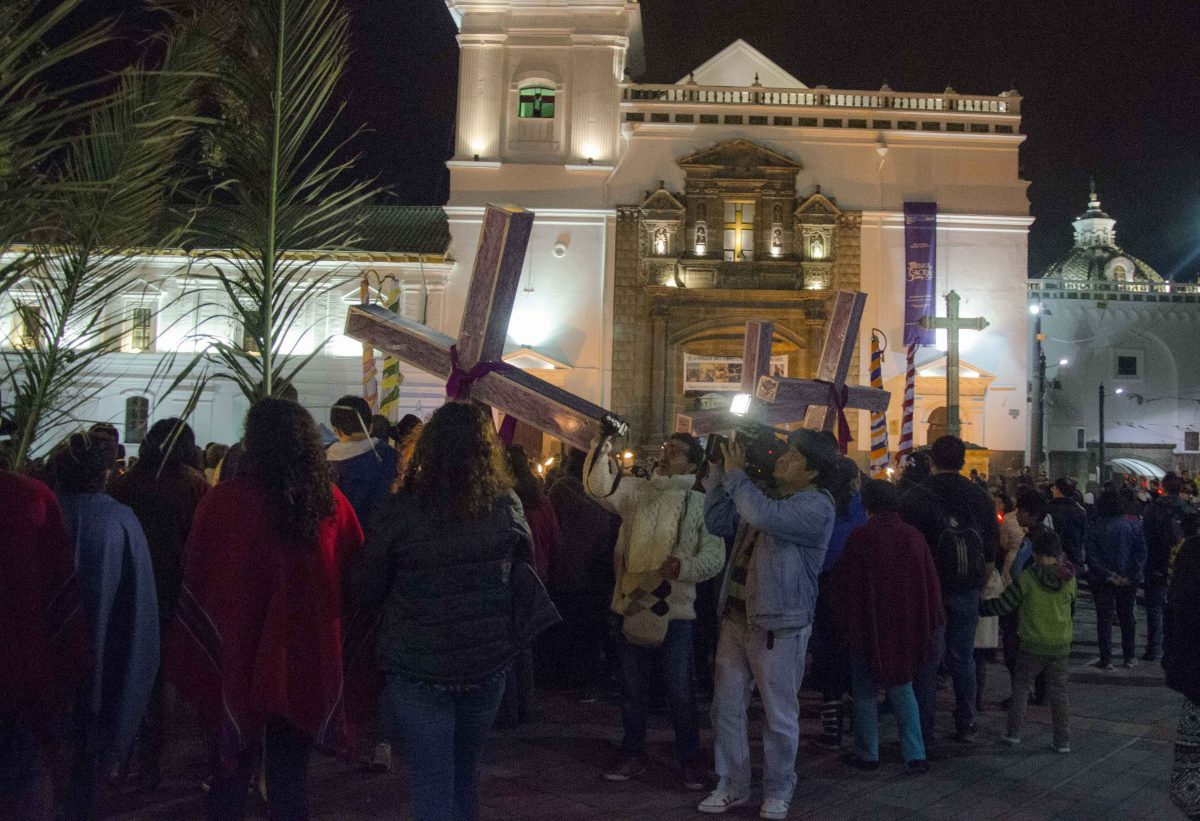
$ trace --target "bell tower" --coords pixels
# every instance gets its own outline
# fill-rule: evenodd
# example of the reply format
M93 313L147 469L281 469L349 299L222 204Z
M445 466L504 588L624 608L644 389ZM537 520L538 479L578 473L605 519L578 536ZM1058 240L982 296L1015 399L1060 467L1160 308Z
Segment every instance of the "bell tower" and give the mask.
M553 4L528 0L445 0L459 29L460 61L456 148L451 167L522 165L553 165L569 167L605 167L614 164L618 147L620 85L627 72L640 73L642 60L640 9L635 0L559 0Z

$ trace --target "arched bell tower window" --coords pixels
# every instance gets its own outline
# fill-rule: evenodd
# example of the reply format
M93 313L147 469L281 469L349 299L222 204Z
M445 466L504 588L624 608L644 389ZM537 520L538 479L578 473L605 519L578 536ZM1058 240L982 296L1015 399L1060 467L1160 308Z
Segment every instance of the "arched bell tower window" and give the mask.
M530 86L520 89L519 96L518 116L523 119L552 119L555 115L555 89L544 86Z

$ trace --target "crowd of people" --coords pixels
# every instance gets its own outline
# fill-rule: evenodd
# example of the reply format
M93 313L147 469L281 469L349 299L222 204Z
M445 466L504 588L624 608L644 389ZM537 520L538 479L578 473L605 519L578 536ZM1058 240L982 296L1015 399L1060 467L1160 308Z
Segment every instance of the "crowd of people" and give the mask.
M658 706L670 713L681 789L698 791L698 811L719 814L752 800L749 710L756 695L762 709L761 819L786 819L796 786L803 688L820 694L819 745L838 751L848 769L880 770L880 705L896 718L904 772L919 777L952 746L975 743L988 669L1002 657L1011 683L1003 745L1019 745L1028 704L1049 704L1055 753L1070 753L1067 671L1080 581L1096 601L1099 671L1113 671L1112 625L1119 623L1123 666L1161 659L1169 686L1183 693L1171 795L1190 817L1200 817L1200 541L1191 478L1169 474L1153 489L1117 482L1083 493L1066 477L1041 488L1027 474L1009 481L964 475L965 445L948 435L914 458L897 482L868 479L828 433L795 430L768 463L737 440L708 448L687 433L671 434L646 472L621 467L609 438L563 456L544 479L522 447L502 444L485 409L463 402L393 425L350 395L331 406L326 429L292 399L261 398L249 410L240 443L200 447L182 419L160 419L145 434L136 460L125 460L115 428L103 425L71 435L52 451L38 479L0 472L0 492L11 510L0 561L0 816L29 819L98 817L113 785L158 786L175 693L203 725L211 758L205 801L211 819L244 818L248 794L261 783L272 818L308 817L307 768L312 752L339 753L387 771L395 744L411 773L412 816L422 821L479 817L481 763L491 727L527 722L537 713L537 688L619 700L623 738L618 753L598 774L605 781L635 780L647 769L647 715ZM938 735L937 693L945 677L953 688L952 733ZM699 702L709 700L714 739L711 761L701 746ZM1135 633L1138 590L1146 609L1147 643L1139 658Z

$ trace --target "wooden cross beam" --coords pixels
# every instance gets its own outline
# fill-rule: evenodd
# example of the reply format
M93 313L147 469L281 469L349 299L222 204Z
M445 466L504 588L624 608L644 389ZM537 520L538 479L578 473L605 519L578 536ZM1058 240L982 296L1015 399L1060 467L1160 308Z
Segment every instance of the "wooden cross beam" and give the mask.
M884 413L890 401L890 392L854 385L845 385L857 341L859 328L867 297L866 293L841 291L836 294L833 310L830 315L815 380L763 377L759 382L755 397L765 404L764 415L765 419L803 419L805 428L817 430L834 430L838 420L838 408L831 401L830 382L838 394L846 387L846 407Z
M971 330L982 331L989 325L988 321L982 317L960 317L959 312L960 296L953 289L946 295L947 317L925 316L920 319L920 326L925 329L946 329L948 338L947 351L947 435L961 438L961 425L959 391L960 367L959 344L958 334L960 330Z
M623 428L625 423L603 408L515 368L502 364L502 354L534 217L533 213L518 208L490 206L486 208L458 340L376 305L350 306L347 316L345 335L369 344L391 356L441 378L464 384L467 395L584 451L593 437L606 427ZM457 372L453 363L452 347L457 354Z

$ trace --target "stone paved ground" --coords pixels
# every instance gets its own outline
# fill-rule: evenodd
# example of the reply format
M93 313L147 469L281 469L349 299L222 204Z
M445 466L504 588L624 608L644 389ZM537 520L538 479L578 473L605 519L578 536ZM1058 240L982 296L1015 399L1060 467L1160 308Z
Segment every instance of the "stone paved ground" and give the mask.
M849 819L951 818L980 819L1170 819L1182 817L1166 797L1173 729L1181 698L1164 687L1157 663L1103 674L1084 666L1095 657L1095 614L1085 593L1081 600L1070 674L1072 754L1064 756L1049 751L1049 710L1031 706L1022 748L1003 748L996 742L1004 727L998 702L1007 695L1008 677L1001 665L990 667L987 711L981 716L979 742L966 746L944 741L944 756L927 776L903 776L893 723L888 718L883 728L885 764L878 773L862 774L840 765L835 754L812 744L819 729L816 702L810 697L804 701L803 739L797 767L800 776L790 818ZM640 780L619 785L602 782L598 773L612 759L619 736L619 709L607 703L582 704L566 694L542 694L537 721L520 728L495 732L487 757L483 793L486 819L618 819L664 821L705 818L693 809L703 794L682 793L669 766L671 732L665 716L656 716L651 736L652 765ZM391 776L354 772L332 759L314 759L309 782L315 818L323 819L407 819L407 784L402 765ZM185 736L175 743L162 786L153 796L127 796L117 802L118 818L143 820L201 818L200 779L205 775L203 749ZM756 806L730 810L728 818L757 818ZM948 687L941 694L944 709L953 703ZM703 742L711 748L711 731L706 729ZM265 818L261 805L253 813Z

